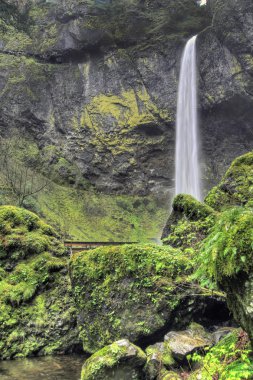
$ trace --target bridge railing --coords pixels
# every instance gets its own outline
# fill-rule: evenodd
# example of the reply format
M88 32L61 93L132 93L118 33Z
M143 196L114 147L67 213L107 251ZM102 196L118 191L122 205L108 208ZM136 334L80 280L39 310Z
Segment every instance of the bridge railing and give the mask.
M129 244L138 244L138 242L90 242L70 241L65 241L64 243L65 247L68 247L70 251L71 254L75 252L78 252L86 250L94 249L98 247L105 246L119 246Z

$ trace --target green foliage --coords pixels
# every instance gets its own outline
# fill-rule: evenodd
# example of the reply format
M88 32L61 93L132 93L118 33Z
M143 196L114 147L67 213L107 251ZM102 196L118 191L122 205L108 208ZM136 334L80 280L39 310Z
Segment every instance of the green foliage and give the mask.
M46 253L24 263L19 263L9 275L5 273L5 277L0 282L0 298L2 302L9 303L12 305L18 305L23 302L28 301L33 298L39 287L46 284L50 279L50 274L63 268L66 266L66 261L55 257L48 253Z
M75 254L71 259L70 266L70 272L74 295L77 306L81 313L86 316L80 325L80 331L85 351L93 352L109 343L126 336L133 342L142 336L146 336L162 327L171 312L179 302L182 289L178 285L187 281L187 274L191 271L192 265L189 259L178 250L158 246L146 245L124 245L126 246L103 247L87 252Z
M221 210L227 207L236 206L252 205L253 191L253 151L238 158L234 161L229 169L218 186L213 188L206 197L205 202L212 207L217 210Z
M253 359L247 334L239 330L222 339L217 345L210 349L204 357L195 352L191 358L191 360L201 366L201 369L190 375L189 380L201 379L210 380L216 379L225 380L241 380L252 379L253 375Z
M199 258L199 264L200 266L197 273L203 279L209 278L215 280L221 285L225 278L234 277L240 272L248 273L252 270L253 240L253 210L239 207L237 208L229 209L221 214L208 236L203 242Z

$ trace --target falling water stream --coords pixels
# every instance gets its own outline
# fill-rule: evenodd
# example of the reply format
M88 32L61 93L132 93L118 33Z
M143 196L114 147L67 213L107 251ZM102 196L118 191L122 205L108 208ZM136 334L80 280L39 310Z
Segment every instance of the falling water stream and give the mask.
M193 36L187 43L184 50L181 64L178 94L177 110L176 131L176 189L175 191L176 195L182 193L189 194L195 197L196 199L201 200L200 168L199 161L199 145L198 126L197 103L197 79L196 56L196 40L197 36Z

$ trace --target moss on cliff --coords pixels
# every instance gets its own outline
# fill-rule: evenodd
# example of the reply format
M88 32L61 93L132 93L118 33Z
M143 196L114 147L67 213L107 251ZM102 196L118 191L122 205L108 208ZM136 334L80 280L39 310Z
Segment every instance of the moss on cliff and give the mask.
M182 295L179 284L185 282L187 274L190 270L191 266L190 260L179 251L171 248L165 248L157 246L126 245L121 247L120 246L99 248L90 252L84 252L73 255L70 264L70 271L74 295L80 315L80 335L83 341L84 350L91 353L115 340L125 337L135 342L144 337L151 335L168 323L172 312L177 305Z
M123 89L119 95L109 94L102 94L94 97L90 103L86 105L79 122L80 127L88 127L91 131L93 135L93 144L98 148L105 147L111 151L115 155L124 152L130 152L133 150L132 146L136 145L135 136L131 136L130 132L134 132L136 128L143 125L147 126L157 124L157 116L167 122L172 120L172 115L166 110L160 110L151 99L146 89L144 87L136 91L132 89L127 90ZM104 125L111 125L109 133L104 129Z
M65 249L54 229L43 222L34 214L25 210L11 206L1 206L0 211L0 325L0 358L4 359L18 357L32 356L38 354L62 353L72 349L79 341L76 327L76 318L75 309L70 297L70 285L66 275L67 263L65 255Z

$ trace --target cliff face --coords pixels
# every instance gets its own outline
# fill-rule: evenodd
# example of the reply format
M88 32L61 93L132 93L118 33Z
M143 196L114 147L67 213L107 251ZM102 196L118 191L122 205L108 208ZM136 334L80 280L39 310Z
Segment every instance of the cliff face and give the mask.
M188 18L174 10L177 2L171 2L172 10L163 0L138 2L130 8L118 8L118 18L104 8L107 2L90 8L88 1L23 1L7 0L1 4L0 45L0 125L2 133L8 136L15 134L18 128L29 141L33 140L41 152L41 171L45 174L55 172L54 181L63 181L71 186L78 176L102 192L145 195L150 193L168 200L173 193L174 179L174 132L178 74L182 50L188 36L197 33L209 23L207 16L198 15L193 23L191 13ZM232 158L251 149L253 138L252 129L253 81L253 50L252 41L253 7L250 0L210 1L213 17L213 25L200 33L198 43L200 75L200 109L204 175L208 189L216 181ZM189 0L184 3L197 7ZM142 12L136 12L137 3Z
M223 1L210 1L213 17L212 26L199 34L199 56L200 78L201 110L201 129L204 157L206 164L206 175L215 185L224 167L237 156L246 151L252 149L253 85L253 3L247 0L239 1L235 0Z

